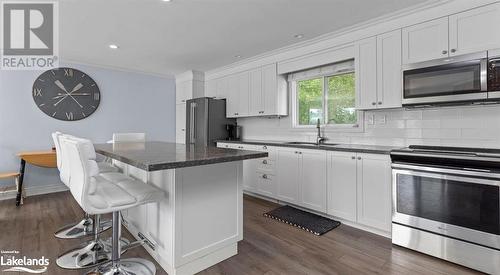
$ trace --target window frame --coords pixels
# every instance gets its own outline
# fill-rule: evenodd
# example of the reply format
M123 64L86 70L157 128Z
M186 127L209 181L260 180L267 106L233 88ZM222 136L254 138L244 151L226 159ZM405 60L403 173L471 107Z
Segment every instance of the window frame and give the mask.
M322 78L323 84L323 105L323 123L321 123L321 127L327 131L344 132L362 132L364 129L364 112L356 109L357 115L357 123L353 124L330 124L326 123L325 117L328 112L327 107L328 93L327 89L328 85L327 81L328 77L336 76L345 74L354 73L356 78L356 74L354 69L350 70L343 70L333 73L329 72L329 73L318 74L306 76L292 80L289 86L291 94L292 120L292 128L300 130L309 130L317 127L314 125L300 125L298 122L298 108L297 81L309 80L318 78ZM355 92L355 103L356 101L356 90Z

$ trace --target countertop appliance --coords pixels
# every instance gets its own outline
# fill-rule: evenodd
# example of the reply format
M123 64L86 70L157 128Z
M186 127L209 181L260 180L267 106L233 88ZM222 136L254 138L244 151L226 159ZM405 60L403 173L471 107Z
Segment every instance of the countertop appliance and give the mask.
M228 124L226 125L226 129L228 132L228 136L227 140L236 141L237 141L241 140L242 132L242 127L236 124L236 123L234 124Z
M228 139L228 132L226 129L226 124L235 124L237 119L226 118L226 101L223 99L216 99L205 97L186 100L186 145L190 144L206 146L216 146L215 140Z
M491 274L500 274L500 149L490 149L452 147L410 146L410 147L391 151L393 196L392 235L393 244L409 248Z
M496 102L500 101L500 70L495 69L500 65L500 50L492 50L490 51L445 58L424 62L406 65L403 66L403 106L420 106L452 104L462 104L474 102Z

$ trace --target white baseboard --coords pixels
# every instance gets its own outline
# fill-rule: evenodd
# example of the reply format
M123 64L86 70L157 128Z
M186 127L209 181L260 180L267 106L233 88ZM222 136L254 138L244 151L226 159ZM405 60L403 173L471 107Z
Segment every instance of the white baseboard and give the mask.
M54 184L52 185L38 186L34 186L25 188L25 193L27 197L38 195L67 191L68 189L65 185L61 184ZM0 193L0 200L15 199L16 197L17 191L15 190L11 190L4 192Z

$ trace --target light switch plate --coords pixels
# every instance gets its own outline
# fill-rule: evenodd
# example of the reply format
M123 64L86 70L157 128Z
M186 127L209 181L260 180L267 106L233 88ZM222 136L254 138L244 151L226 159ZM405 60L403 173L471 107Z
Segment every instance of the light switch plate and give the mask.
M377 120L377 124L381 125L385 125L386 123L386 114L382 114L384 115L380 115L380 116Z

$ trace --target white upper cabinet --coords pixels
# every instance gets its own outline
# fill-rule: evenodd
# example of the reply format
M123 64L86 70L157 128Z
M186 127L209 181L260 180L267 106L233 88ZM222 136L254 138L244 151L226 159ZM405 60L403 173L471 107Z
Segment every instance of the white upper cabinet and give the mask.
M474 9L453 15L449 17L449 31L450 55L458 55L482 51L500 47L500 36L496 29L500 24L500 3L496 3L494 4Z
M238 115L239 99L238 91L239 87L239 79L237 75L231 75L227 77L226 78L226 84L224 94L225 94L226 102L226 117L237 117Z
M399 29L394 31L382 34L377 36L377 108L396 108L402 106L402 71L401 50L402 46L401 41L401 29Z
M484 51L500 47L500 36L495 33L496 26L500 25L500 2L489 5L473 9L423 23L403 28L403 64L407 64L452 56Z
M248 116L249 108L249 72L243 72L241 73L235 74L228 77L226 99L226 116L233 118Z
M250 87L249 78L249 72L242 72L237 75L238 81L238 92L237 90L238 99L237 116L248 116L249 114L249 91Z
M284 76L277 75L277 64L273 63L265 66L231 75L211 81L215 81L215 93L217 98L226 98L226 109L227 117L267 116L287 116L287 82ZM214 94L213 89L213 82L205 86L207 93Z
M367 109L376 108L377 100L377 72L376 74L377 66L377 47L376 49L377 42L376 37L372 37L358 41L355 45L355 66L356 104L356 109Z
M444 17L419 24L404 28L402 32L403 36L402 40L403 44L403 63L406 64L425 61L433 59L443 58L448 56L448 17Z
M355 62L356 84L356 108L365 110L369 109L390 108L402 107L401 96L402 91L401 50L401 29L389 32L355 42Z
M327 189L326 170L327 166L326 157L326 151L320 150L305 150L301 149L299 152L300 158L300 169L301 173L300 182L300 199L299 204L304 207L325 213L327 206Z
M264 111L264 96L262 86L262 69L258 68L250 71L249 74L249 116L256 116L261 115Z

